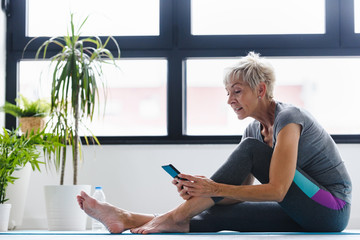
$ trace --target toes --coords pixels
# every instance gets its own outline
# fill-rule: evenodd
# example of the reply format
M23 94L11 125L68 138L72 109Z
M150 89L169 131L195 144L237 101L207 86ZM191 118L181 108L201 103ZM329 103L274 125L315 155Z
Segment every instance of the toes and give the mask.
M78 202L83 202L84 200L84 198L79 195L76 196L78 197L76 197Z
M140 227L138 228L130 229L131 233L138 234L142 234L144 230Z
M149 229L151 228L146 228L140 227L138 228L130 229L130 232L134 234L146 234L153 233L156 231Z
M81 209L84 210L83 207L83 203L79 201L78 202L78 203Z
M153 233L153 232L147 229L146 228L143 232L142 230L142 234L146 234Z
M85 200L87 198L89 198L89 196L86 192L82 191L81 190L80 196Z
M83 203L84 199L80 196L78 194L77 199L77 201L81 209L83 210Z

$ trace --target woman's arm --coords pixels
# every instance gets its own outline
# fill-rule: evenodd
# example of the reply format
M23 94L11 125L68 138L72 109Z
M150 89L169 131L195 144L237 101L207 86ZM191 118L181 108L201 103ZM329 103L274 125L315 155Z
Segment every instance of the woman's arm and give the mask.
M203 176L194 176L183 174L179 175L179 177L188 179L190 181L178 181L184 186L184 190L191 196L213 197L218 196L234 199L240 201L274 201L281 202L285 196L293 180L295 172L298 152L298 144L301 130L301 126L297 124L292 123L285 126L279 133L277 137L277 142L271 159L269 177L269 183L258 185L243 185L237 186L217 183Z

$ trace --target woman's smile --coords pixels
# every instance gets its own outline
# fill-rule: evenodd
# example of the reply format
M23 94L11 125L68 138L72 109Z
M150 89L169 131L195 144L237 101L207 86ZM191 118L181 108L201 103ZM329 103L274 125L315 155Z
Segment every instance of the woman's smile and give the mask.
M237 112L243 109L242 107L237 107L239 108L234 108L235 112Z

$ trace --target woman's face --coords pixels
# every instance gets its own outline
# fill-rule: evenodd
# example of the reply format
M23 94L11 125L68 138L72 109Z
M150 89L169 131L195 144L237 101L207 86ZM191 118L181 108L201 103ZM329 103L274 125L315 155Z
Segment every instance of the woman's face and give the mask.
M253 116L253 114L258 102L258 96L254 93L257 91L252 90L248 84L239 79L240 80L233 80L228 83L225 87L226 90L228 95L228 100L227 102L232 108L237 115L239 120L240 119L245 119L246 117Z

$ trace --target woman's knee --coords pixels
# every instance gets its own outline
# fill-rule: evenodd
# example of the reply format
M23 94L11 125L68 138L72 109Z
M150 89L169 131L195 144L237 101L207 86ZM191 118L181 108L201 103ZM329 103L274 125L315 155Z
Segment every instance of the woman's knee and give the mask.
M244 154L252 156L255 153L260 151L260 152L265 148L269 148L269 146L254 138L251 138L249 137L242 140L233 152L232 155L236 156L240 155L244 155Z

